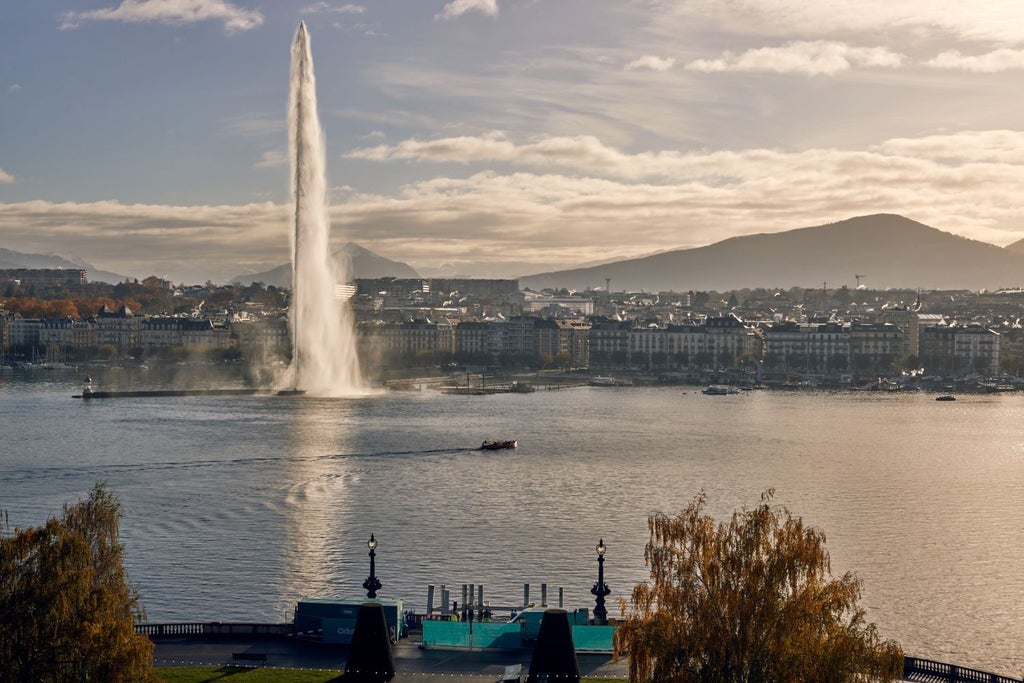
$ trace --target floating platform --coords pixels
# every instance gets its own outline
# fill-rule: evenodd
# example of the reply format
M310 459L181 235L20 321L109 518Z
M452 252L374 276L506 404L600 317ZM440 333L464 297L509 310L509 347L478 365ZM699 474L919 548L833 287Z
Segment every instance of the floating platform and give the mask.
M148 390L126 391L94 391L73 395L72 398L87 399L122 398L175 397L204 396L240 396L263 395L275 395L292 396L305 394L305 390L283 390L279 391L264 389L240 388L242 389L207 389L185 390Z

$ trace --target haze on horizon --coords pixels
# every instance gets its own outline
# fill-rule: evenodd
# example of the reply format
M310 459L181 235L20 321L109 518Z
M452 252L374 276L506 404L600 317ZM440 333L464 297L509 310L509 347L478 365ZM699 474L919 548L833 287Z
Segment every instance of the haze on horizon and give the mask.
M11 3L0 29L0 248L78 256L105 270L194 282L263 270L288 261L288 176L285 123L291 36L302 19L313 36L336 244L349 240L429 274L516 276L714 242L737 235L795 229L872 213L897 213L949 232L1003 246L1024 237L1024 119L1018 111L1024 63L1024 6L1015 0L906 0L827 0L809 5L801 0L456 0L272 3L233 0L65 0L55 3Z

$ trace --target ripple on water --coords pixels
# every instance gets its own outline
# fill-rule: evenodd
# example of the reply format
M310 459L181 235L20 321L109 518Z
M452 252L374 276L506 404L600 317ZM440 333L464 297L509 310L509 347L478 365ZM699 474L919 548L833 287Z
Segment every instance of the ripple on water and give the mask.
M145 400L86 406L29 386L0 393L0 407L19 443L0 457L0 502L16 525L37 523L102 480L123 500L127 567L152 620L289 620L297 598L312 595L359 595L368 570L366 539L375 533L382 596L403 596L412 607L424 608L427 584L447 584L459 601L461 583L482 583L491 604L518 604L526 581L538 600L540 582L547 582L552 603L562 585L567 606L592 606L598 537L609 547L605 568L613 605L647 575L643 561L647 514L678 512L703 488L712 514L724 517L740 505L756 505L763 490L776 488L776 501L826 531L834 572L856 571L864 583L863 602L884 636L899 639L909 653L1011 674L1022 671L1024 582L1024 465L1019 427L1024 419L1024 396L959 400L952 411L929 396L879 396L758 392L716 399L674 389L575 390L515 396L457 397L421 392L356 401L244 399ZM518 450L487 454L473 450L485 438L519 438Z

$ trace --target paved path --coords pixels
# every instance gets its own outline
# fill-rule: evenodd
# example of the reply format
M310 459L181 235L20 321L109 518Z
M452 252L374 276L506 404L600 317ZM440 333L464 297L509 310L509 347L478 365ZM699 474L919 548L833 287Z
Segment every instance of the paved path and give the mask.
M266 654L266 665L271 667L343 670L349 653L348 646L328 645L276 638L215 638L193 636L177 638L162 638L155 641L154 659L157 666L225 665L233 663L232 653ZM427 681L451 681L455 683L495 683L508 665L521 664L524 681L529 668L532 650L500 651L473 651L445 649L421 649L418 641L403 639L394 649L396 675L394 683L423 683ZM624 659L614 663L610 654L591 654L579 653L577 657L583 677L628 678L628 664Z

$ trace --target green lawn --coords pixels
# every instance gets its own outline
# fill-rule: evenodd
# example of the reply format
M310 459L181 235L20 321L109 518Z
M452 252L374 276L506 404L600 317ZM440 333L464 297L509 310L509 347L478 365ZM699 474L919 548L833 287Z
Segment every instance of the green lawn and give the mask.
M221 667L210 666L206 667L164 667L154 669L157 679L166 683L323 683L334 682L339 683L344 680L341 671L323 670L301 670L261 667L254 668L225 666ZM585 683L623 683L625 679L595 678L584 678Z
M342 672L337 670L303 670L257 667L203 666L205 667L159 667L155 669L156 678L165 683L323 683L342 680Z

